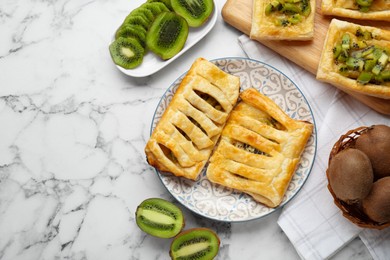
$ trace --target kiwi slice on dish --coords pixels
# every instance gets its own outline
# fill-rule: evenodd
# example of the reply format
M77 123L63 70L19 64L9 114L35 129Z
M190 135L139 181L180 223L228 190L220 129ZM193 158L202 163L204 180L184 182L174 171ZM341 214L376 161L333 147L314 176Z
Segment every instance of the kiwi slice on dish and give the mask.
M161 12L165 12L170 11L169 9L164 3L160 2L147 2L143 4L140 7L148 9L156 16L160 14Z
M156 237L165 238L170 238L175 236L183 229L184 225L184 219L182 211L177 206L170 202L163 199L157 198L152 198L144 200L137 208L136 213L136 222L140 229L149 234Z
M161 2L162 3L170 10L172 11L173 10L171 5L171 1L169 0L147 0L147 3Z
M130 15L139 15L144 17L149 23L153 22L155 15L151 10L141 6L142 7L139 7L130 12L129 16Z
M164 60L170 59L178 53L183 48L188 36L189 30L188 24L184 18L177 14L173 12L163 12L157 16L147 33L146 40L147 47L152 51L159 56Z
M126 38L134 38L138 40L138 41L144 49L146 46L146 35L147 31L141 26L139 25L125 24L118 29L115 34L115 39L117 39L121 37Z
M200 260L213 259L217 255L219 250L220 240L218 236L211 230L207 228L195 228L184 231L175 237L171 244L170 251L170 255L173 260L177 260L179 259L183 260L187 259Z
M130 37L128 38L120 37L110 44L109 49L112 59L114 63L126 69L130 69L134 68L138 66L142 63L145 51L145 50L138 41L137 39Z
M122 26L126 24L138 25L142 26L145 30L148 30L150 26L151 22L144 16L139 14L129 14L125 19L122 25Z
M214 3L213 0L171 0L171 4L174 11L178 14L184 17L187 21L190 27L198 27L202 25L208 19L212 12L214 7Z

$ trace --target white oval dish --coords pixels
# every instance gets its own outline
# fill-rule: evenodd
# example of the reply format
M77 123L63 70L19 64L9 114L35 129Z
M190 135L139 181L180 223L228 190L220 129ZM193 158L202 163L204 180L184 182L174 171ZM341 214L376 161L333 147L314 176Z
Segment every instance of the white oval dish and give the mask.
M216 3L214 1L214 7L209 19L202 26L198 28L190 28L187 40L183 48L180 52L170 59L165 61L150 51L148 51L144 57L141 65L133 69L125 69L121 67L116 65L116 66L120 71L129 76L136 77L145 77L153 74L157 72L172 62L179 57L185 52L198 42L205 36L209 33L214 26L217 20L218 12L218 8Z
M232 222L240 222L255 219L266 216L284 205L288 202L296 195L303 185L309 175L313 165L317 146L316 128L314 126L314 130L302 155L301 161L290 183L283 200L279 207L275 208L269 208L255 201L248 195L210 182L205 175L207 165L200 175L200 177L196 182L157 171L157 173L163 184L168 190L183 206L196 213L207 218L219 221ZM311 122L315 125L314 117L307 101L303 94L295 84L286 76L278 70L262 62L244 58L224 58L210 61L223 70L229 73L240 77L241 85L241 90L251 87L254 87L273 100L292 118ZM151 132L154 129L164 112L185 74L183 74L171 85L161 99L158 105L152 121Z

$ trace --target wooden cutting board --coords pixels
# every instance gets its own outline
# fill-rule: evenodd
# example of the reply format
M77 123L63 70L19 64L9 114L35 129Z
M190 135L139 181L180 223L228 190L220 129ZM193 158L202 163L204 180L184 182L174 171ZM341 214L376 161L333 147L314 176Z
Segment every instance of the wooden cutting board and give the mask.
M281 41L265 40L259 41L264 45L290 60L315 75L316 73L329 23L332 17L328 16L323 16L320 12L320 1L317 1L317 6L316 10L314 38L310 41ZM222 9L222 17L227 23L244 33L248 35L250 34L251 25L252 5L253 0L227 0ZM364 95L360 93L349 91L347 93L378 112L385 114L390 115L390 99L385 99ZM390 25L388 22L372 21L359 21L349 20L349 21L365 25L375 26L390 30Z

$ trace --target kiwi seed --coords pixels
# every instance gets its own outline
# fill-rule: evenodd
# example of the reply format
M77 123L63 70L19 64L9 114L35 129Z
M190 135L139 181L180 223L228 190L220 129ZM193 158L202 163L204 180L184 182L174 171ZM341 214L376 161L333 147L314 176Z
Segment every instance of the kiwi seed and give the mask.
M142 63L145 51L136 38L128 38L120 37L110 44L109 49L112 59L114 63L126 69L130 69L134 68L138 66Z
M186 19L190 27L199 27L208 19L212 12L214 7L214 3L213 0L171 0L171 4L174 11Z
M159 56L164 60L170 59L183 49L185 43L188 36L189 30L188 25L185 19L179 15L173 12L163 12L157 16L147 33L146 39L147 47L152 51Z
M182 211L177 206L170 202L163 199L157 198L152 198L144 200L137 208L136 213L136 222L140 229L149 234L156 237L165 238L170 238L175 236L183 229L184 225L184 219Z
M189 259L196 260L200 260L213 259L218 253L220 244L220 240L218 236L211 230L207 228L193 228L188 230L184 231L175 237L171 244L170 251L170 255L173 260L179 259L184 260Z

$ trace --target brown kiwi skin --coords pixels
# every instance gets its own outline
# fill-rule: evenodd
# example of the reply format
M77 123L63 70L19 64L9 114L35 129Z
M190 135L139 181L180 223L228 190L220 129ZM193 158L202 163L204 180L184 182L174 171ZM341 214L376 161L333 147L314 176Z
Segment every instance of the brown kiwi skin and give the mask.
M349 148L340 152L334 156L329 164L328 173L328 178L331 189L332 188L333 192L337 198L349 204L358 203L368 195L372 186L374 177L372 167L369 158L361 151L353 148Z
M390 175L390 127L386 125L374 125L369 128L369 130L356 139L355 148L360 150L364 152L370 159L374 172L375 181L376 180Z
M363 211L370 219L379 223L385 223L390 222L390 175L389 177L385 177L378 180L373 184L371 191L367 197L362 201L362 205Z

